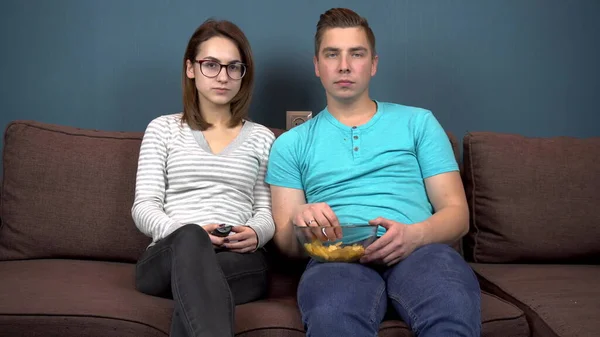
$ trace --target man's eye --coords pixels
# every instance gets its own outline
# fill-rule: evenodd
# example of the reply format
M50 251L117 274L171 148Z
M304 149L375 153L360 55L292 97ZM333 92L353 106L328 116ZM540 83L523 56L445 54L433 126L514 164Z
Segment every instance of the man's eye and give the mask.
M327 53L326 56L328 58L332 58L336 56L338 54L332 53Z
M355 53L354 52L353 57L358 58L363 57L363 54L361 53Z

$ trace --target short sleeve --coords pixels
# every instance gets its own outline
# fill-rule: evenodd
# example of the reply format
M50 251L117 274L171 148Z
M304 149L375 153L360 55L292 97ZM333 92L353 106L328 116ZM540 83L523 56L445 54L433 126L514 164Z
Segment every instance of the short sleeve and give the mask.
M299 159L298 150L300 143L299 135L294 130L290 130L279 136L274 142L270 153L267 170L266 178L266 182L271 185L297 189L303 189Z
M421 115L422 119L418 122L415 130L416 152L422 175L424 179L439 174L452 171L458 171L458 165L449 139L447 134L433 114L429 110L425 114Z

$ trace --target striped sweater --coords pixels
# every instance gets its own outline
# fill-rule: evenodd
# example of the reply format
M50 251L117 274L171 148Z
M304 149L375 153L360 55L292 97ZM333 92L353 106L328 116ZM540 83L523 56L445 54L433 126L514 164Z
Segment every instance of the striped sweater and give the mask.
M264 180L270 148L275 138L273 133L262 125L246 121L243 125L239 134L223 151L216 155L211 152L208 144L200 131L192 130L187 123L181 123L181 114L173 114L158 117L150 122L145 131L141 146L136 179L135 198L132 210L133 220L140 231L153 239L152 244L168 235L183 225L192 223L198 225L217 224L246 225L254 229L258 237L258 247L261 247L273 237L275 229L271 211L270 190Z

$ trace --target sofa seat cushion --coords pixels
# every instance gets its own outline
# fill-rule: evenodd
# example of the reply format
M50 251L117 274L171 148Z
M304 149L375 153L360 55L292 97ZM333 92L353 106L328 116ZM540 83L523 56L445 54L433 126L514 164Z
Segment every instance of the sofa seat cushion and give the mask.
M291 297L262 300L237 306L235 311L236 319L236 336L252 337L257 336L305 336L300 314L295 299Z
M489 293L483 292L481 296L481 312L482 318L481 337L504 337L508 336L515 337L530 337L530 332L524 312L514 305L503 299ZM388 336L409 337L414 337L407 325L396 317L398 317L392 310L388 315L386 320L382 323L378 337Z
M55 336L167 336L173 308L171 300L144 295L135 289L134 280L135 264L92 261L66 260L28 260L26 261L0 261L0 330L10 335L33 335L34 330L48 331Z
M510 301L520 307L528 317L533 336L545 336L586 337L597 336L600 329L600 321L598 317L600 310L600 289L597 284L600 277L600 265L521 265L493 264L471 264L472 268L479 276L482 288Z
M295 298L288 296L241 305L236 308L236 336L242 336L246 337L257 336L304 336L304 330ZM482 337L506 337L507 333L512 337L529 337L530 333L524 312L512 304L494 295L482 293ZM409 327L394 314L392 310L381 325L378 337L414 337ZM266 330L274 330L279 332L267 335ZM284 330L288 331L282 335Z
M10 335L31 335L58 336L168 336L173 304L171 300L145 295L135 290L134 283L135 264L71 260L50 260L3 261L0 265L0 330ZM248 337L269 336L305 336L299 311L294 296L283 296L236 306L236 336ZM482 294L483 337L505 336L504 332L510 331L510 336L528 336L528 328L522 311L505 301L487 294ZM382 323L379 336L412 336L407 326L399 320L389 319Z
M41 259L39 260L9 261L0 262L0 335L15 336L129 336L133 337L146 336L168 336L173 306L173 300L145 295L137 291L134 284L135 264L94 261ZM262 336L304 336L300 315L294 298L284 297L280 299L265 300L236 306L236 335L245 337Z

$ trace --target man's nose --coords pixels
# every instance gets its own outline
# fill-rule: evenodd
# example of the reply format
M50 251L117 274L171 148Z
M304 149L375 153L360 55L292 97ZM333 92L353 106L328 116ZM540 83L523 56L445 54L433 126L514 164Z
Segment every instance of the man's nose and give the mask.
M339 72L341 73L345 73L350 71L349 64L348 59L347 61L347 56L342 56L340 61L339 68Z

